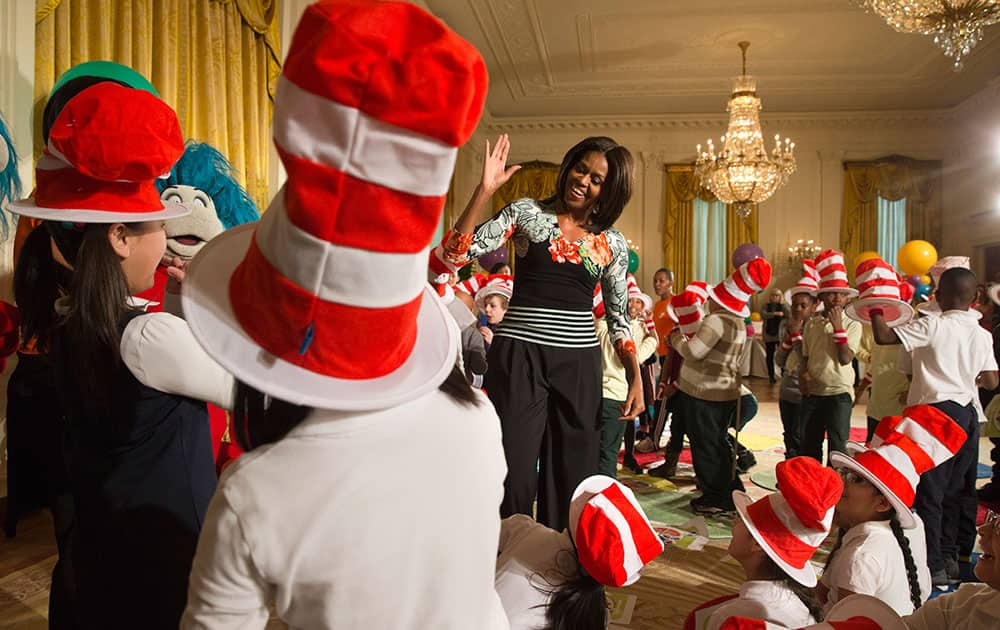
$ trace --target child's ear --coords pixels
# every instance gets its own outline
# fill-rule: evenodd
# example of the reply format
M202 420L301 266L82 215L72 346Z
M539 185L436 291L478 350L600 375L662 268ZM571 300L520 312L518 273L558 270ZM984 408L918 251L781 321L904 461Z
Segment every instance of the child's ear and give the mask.
M130 243L128 241L128 231L124 224L119 223L109 225L107 234L111 247L120 258L125 259L130 255L131 251Z

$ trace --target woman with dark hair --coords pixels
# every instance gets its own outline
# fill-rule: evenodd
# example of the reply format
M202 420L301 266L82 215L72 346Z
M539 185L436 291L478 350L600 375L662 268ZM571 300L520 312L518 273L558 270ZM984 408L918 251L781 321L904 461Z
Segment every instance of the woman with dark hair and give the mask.
M485 387L501 419L508 472L501 515L530 514L537 494L537 520L558 530L564 528L571 492L581 480L597 471L600 442L602 361L592 315L595 286L600 281L611 339L625 367L630 390L620 411L623 419L635 418L643 409L643 396L636 351L627 315L627 284L628 247L622 234L612 227L631 196L634 182L633 159L628 150L607 137L587 137L569 150L563 159L554 195L543 200L519 199L477 227L476 223L494 193L521 167L505 165L511 142L502 134L491 152L488 141L481 181L456 224L436 253L439 263L454 270L514 238L518 278L506 317L497 329L490 351Z

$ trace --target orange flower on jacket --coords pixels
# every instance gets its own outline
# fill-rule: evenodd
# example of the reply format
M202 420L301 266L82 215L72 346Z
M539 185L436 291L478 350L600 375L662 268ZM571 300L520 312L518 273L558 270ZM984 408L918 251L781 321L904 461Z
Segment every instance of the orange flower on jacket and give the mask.
M612 259L612 254L610 246L604 233L596 235L591 233L587 233L584 238L584 245L587 251L588 257L592 262L603 267L609 265Z
M569 262L575 264L581 264L582 260L579 252L579 248L577 244L569 241L561 234L551 239L550 244L549 251L553 261L559 263Z

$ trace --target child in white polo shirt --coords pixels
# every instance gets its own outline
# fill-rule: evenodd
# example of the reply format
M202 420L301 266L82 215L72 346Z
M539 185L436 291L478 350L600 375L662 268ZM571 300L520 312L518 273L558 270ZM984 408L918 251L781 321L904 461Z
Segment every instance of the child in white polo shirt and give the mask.
M973 400L977 395L977 387L995 388L998 382L997 363L993 355L991 335L979 326L978 319L970 308L976 292L976 277L970 270L957 267L943 272L936 293L936 300L942 311L941 316L927 316L891 329L877 308L871 311L873 333L876 343L882 345L901 344L911 355L913 376L907 404L929 404L948 414L968 435L964 446L953 459L921 476L914 507L925 523L927 536L928 562L935 587L958 581L957 545L960 523L975 523L976 495L974 470L978 461L979 418Z

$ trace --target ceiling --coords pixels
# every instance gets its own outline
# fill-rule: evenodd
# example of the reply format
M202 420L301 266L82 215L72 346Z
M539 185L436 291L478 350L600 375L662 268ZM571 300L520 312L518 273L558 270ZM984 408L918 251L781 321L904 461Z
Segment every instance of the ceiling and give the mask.
M1000 75L1000 26L991 27L958 73L928 37L893 32L879 17L867 13L848 0L426 0L422 3L481 50L492 75L487 110L496 119L515 117L547 117L601 115L632 116L723 112L732 81L741 68L737 41L749 40L748 72L756 77L764 109L771 112L814 112L936 109L953 107Z

